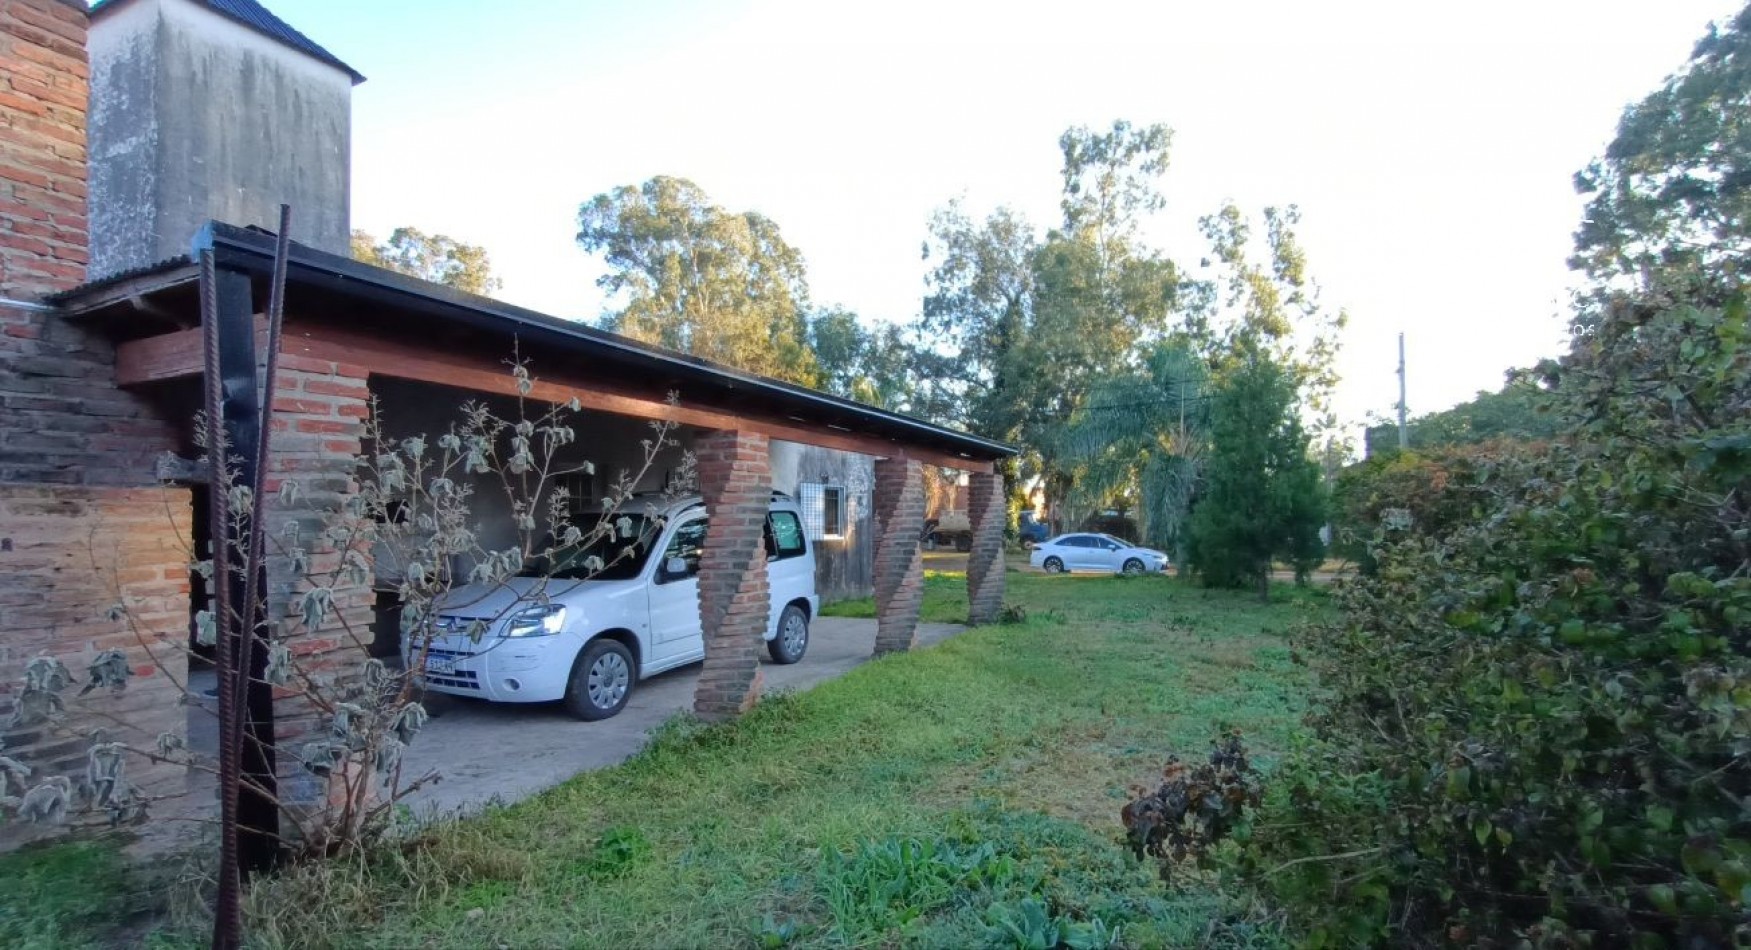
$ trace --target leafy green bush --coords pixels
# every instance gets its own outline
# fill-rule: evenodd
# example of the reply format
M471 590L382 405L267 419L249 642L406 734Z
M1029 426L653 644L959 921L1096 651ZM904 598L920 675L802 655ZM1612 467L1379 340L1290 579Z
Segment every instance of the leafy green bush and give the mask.
M1480 518L1441 537L1414 536L1378 549L1379 571L1336 591L1344 622L1310 632L1297 644L1329 695L1313 722L1319 738L1283 768L1243 861L1305 921L1314 945L1475 943L1728 945L1751 928L1751 825L1743 802L1751 795L1751 566L1747 476L1751 473L1751 361L1743 296L1733 292L1715 304L1619 304L1569 365L1568 396L1583 423L1577 445L1498 465L1479 486L1489 496Z
M1745 137L1751 126L1751 7L1700 43L1690 65L1626 114L1606 158L1577 178L1592 198L1574 259L1594 282L1577 304L1571 353L1545 371L1567 439L1542 456L1507 459L1477 477L1476 511L1445 530L1409 534L1376 550L1379 570L1337 590L1342 622L1308 632L1297 646L1326 691L1313 719L1315 739L1283 765L1239 860L1296 915L1312 945L1733 947L1751 942L1751 443L1751 329L1743 277L1751 260Z
M1477 519L1492 504L1485 483L1505 460L1544 452L1543 444L1494 442L1485 444L1380 453L1342 469L1334 480L1331 498L1332 552L1357 563L1366 574L1377 569L1370 550L1383 533L1391 532L1428 537L1444 537L1458 527Z

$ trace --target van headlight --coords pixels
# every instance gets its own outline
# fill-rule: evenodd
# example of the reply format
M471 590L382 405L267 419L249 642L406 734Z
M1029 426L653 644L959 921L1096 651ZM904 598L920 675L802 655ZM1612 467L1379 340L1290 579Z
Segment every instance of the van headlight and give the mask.
M552 604L531 607L520 611L512 616L506 630L506 637L531 637L557 635L564 627L567 612L564 606Z

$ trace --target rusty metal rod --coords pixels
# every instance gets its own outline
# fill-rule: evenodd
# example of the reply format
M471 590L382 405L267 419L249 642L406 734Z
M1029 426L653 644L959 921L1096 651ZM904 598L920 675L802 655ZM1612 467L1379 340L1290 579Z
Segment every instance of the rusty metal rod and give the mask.
M290 206L282 203L271 279L267 317L267 350L263 375L263 390L255 465L245 590L247 636L242 639L236 688L239 702L243 702L250 687L253 655L258 630L266 623L266 605L260 602L265 540L264 511L270 452L272 408L274 398L284 312L285 286L289 252Z
M233 950L240 946L242 933L237 814L239 779L241 721L234 682L236 669L231 576L231 537L228 450L224 421L224 395L220 361L217 277L211 249L200 253L199 282L204 366L204 422L209 473L210 550L214 591L213 602L217 657L219 740L220 856L211 946L216 950Z

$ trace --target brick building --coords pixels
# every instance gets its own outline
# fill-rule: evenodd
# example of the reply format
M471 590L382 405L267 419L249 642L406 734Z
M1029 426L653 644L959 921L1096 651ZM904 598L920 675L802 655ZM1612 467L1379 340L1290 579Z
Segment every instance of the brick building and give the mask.
M589 429L581 439L603 477L635 455L648 419L674 422L683 448L697 453L700 487L714 516L699 590L708 653L695 707L705 716L732 715L758 698L761 617L740 607L765 588L759 519L718 518L759 503L775 484L820 507L817 539L846 549L829 583L855 591L865 570L878 600L878 651L908 649L918 620L924 464L964 470L977 536L969 576L973 622L992 619L1001 604L1003 491L993 463L1014 453L1010 447L376 268L345 257L349 89L363 77L251 0L109 0L90 11L68 0L0 0L0 546L0 715L5 715L25 664L38 655L59 656L77 677L101 650L125 649L137 674L126 691L77 700L78 717L56 728L4 734L8 752L54 774L78 771L93 729L151 735L184 730L188 713L174 702L190 670L177 650L145 650L140 639L185 637L202 588L189 577L204 490L186 462L198 456L192 423L201 387L198 251L210 251L217 266L212 289L222 309L246 318L264 311L277 205L294 205L284 350L271 407L271 478L295 477L308 489L297 503L270 508L271 527L309 518L355 491L346 463L362 449L368 400L376 399L398 435L431 431L433 407L517 395L503 361L515 348L538 378L531 398L582 405ZM339 621L368 629L386 577L341 591L333 628L304 632L293 646L314 664L342 650ZM178 768L140 763L129 774L149 795L170 794L187 779ZM270 562L270 611L288 612L294 586L287 563ZM118 599L131 605L135 628L108 617ZM292 717L281 722L282 743L300 727ZM677 461L659 458L658 479Z

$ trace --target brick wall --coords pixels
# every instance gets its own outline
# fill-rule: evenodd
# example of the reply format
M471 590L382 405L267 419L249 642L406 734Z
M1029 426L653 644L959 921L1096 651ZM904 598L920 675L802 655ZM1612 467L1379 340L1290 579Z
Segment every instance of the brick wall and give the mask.
M114 382L114 348L111 342L72 319L40 308L0 305L0 482L136 486L154 484L154 461L161 452L177 450L181 443L179 426L166 419L159 406L144 396L118 389Z
M973 537L968 564L969 624L984 624L996 620L1002 608L1005 582L1004 533L1007 517L1007 500L1002 476L994 473L974 473L969 476L970 518Z
M89 72L86 54L86 13L65 0L5 0L0 3L0 296L26 300L75 286L84 279L87 255L86 182L86 118Z
M924 522L925 501L922 464L902 457L876 460L873 499L876 526L874 580L877 619L876 654L908 650L914 645L921 604L923 575L920 537Z
M192 510L187 488L97 488L0 484L0 724L9 712L28 660L43 653L58 657L80 681L92 658L105 649L118 648L126 651L135 674L124 691L77 695L77 684L63 693L69 715L59 724L5 732L7 753L37 770L31 780L82 773L91 729L103 729L108 739L149 751L161 732L184 733L186 709L177 702L181 689L153 663L154 652L179 681L187 666L175 644L187 638L189 565L187 548ZM177 796L186 790L186 769L129 757L128 776L150 796ZM34 830L0 823L0 844L11 844ZM119 602L128 605L134 623L110 619L109 609ZM135 630L154 643L150 654Z
M700 437L695 444L698 483L711 521L698 571L700 610L706 655L695 697L695 711L704 719L722 719L747 711L759 697L762 681L758 656L769 619L770 601L762 527L770 505L771 480L768 438L762 434L715 430Z

